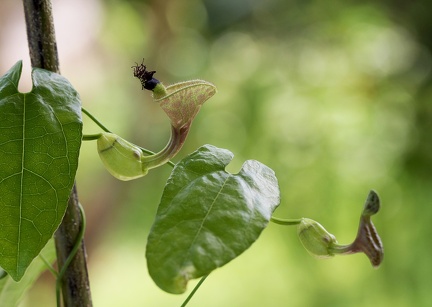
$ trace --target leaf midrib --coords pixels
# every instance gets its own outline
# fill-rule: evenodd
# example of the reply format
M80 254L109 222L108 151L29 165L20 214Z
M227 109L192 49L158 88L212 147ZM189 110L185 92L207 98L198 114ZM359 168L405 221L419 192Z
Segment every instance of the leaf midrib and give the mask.
M21 168L20 189L19 211L18 236L17 241L17 252L16 267L16 271L17 273L19 268L20 250L21 233L22 221L22 213L23 193L23 189L24 167L25 145L25 139L26 117L26 101L27 95L23 95L23 114L22 121L23 119L22 140L22 145Z
M195 236L190 245L188 249L187 255L190 255L191 253L192 248L194 245L200 233L203 228L204 223L206 222L207 218L212 210L214 205L215 205L216 201L221 193L230 177L230 175L228 175L221 186L208 210L206 214L202 220L201 224L198 230L197 231ZM185 261L190 257L185 257L185 259L182 264L181 267L182 269L185 265Z

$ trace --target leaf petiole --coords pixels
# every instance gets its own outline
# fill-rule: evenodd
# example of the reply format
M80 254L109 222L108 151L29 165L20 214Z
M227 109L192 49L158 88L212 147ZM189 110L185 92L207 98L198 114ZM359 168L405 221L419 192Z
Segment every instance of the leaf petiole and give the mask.
M203 276L196 286L194 288L187 298L186 299L181 306L181 307L185 307L191 299L202 284L209 275L208 273L207 275Z
M97 140L102 134L98 133L100 134L95 134L83 135L82 140L85 141Z
M277 218L272 216L270 220L271 221L274 223L282 225L288 225L288 226L292 225L296 225L300 224L302 219L283 219Z

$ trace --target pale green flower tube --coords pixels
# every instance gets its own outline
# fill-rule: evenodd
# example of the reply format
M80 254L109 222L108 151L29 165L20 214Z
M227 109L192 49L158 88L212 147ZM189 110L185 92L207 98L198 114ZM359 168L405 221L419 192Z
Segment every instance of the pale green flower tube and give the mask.
M100 158L107 170L116 178L125 181L135 179L143 176L147 174L147 169L143 169L142 159L144 156L140 148L137 146L112 133L102 133L97 142L97 147Z

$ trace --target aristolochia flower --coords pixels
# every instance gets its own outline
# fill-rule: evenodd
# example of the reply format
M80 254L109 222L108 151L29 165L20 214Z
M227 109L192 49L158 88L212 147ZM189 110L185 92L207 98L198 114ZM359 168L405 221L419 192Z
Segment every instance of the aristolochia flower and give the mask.
M384 252L381 240L371 220L371 216L377 213L380 207L380 201L378 196L375 191L370 191L360 218L360 222L357 236L353 243L346 245L342 245L338 243L334 235L330 234L324 227L317 222L310 219L303 218L298 225L298 235L301 242L307 251L318 258L328 258L337 254L346 255L361 252L365 253L374 267L378 267L383 260Z
M216 93L216 87L207 81L199 80L186 81L165 87L161 82L153 77L156 71L147 71L145 64L137 65L132 67L134 68L134 76L140 79L143 89L152 91L154 101L158 103L168 116L171 122L171 136L167 145L158 153L151 155L144 155L141 149L137 146L127 141L112 133L102 133L98 140L98 151L102 161L107 169L117 178L121 180L131 180L146 175L149 169L157 167L167 162L179 152L183 145L189 132L192 123L202 105L206 101Z

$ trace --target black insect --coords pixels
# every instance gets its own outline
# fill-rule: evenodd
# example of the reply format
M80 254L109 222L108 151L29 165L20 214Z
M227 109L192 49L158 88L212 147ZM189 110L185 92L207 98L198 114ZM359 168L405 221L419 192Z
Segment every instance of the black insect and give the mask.
M146 89L152 91L160 81L152 77L157 72L155 71L148 71L146 65L142 64L144 63L144 58L141 64L136 63L136 64L137 65L130 67L134 69L134 77L137 77L140 81L142 85L142 89Z

